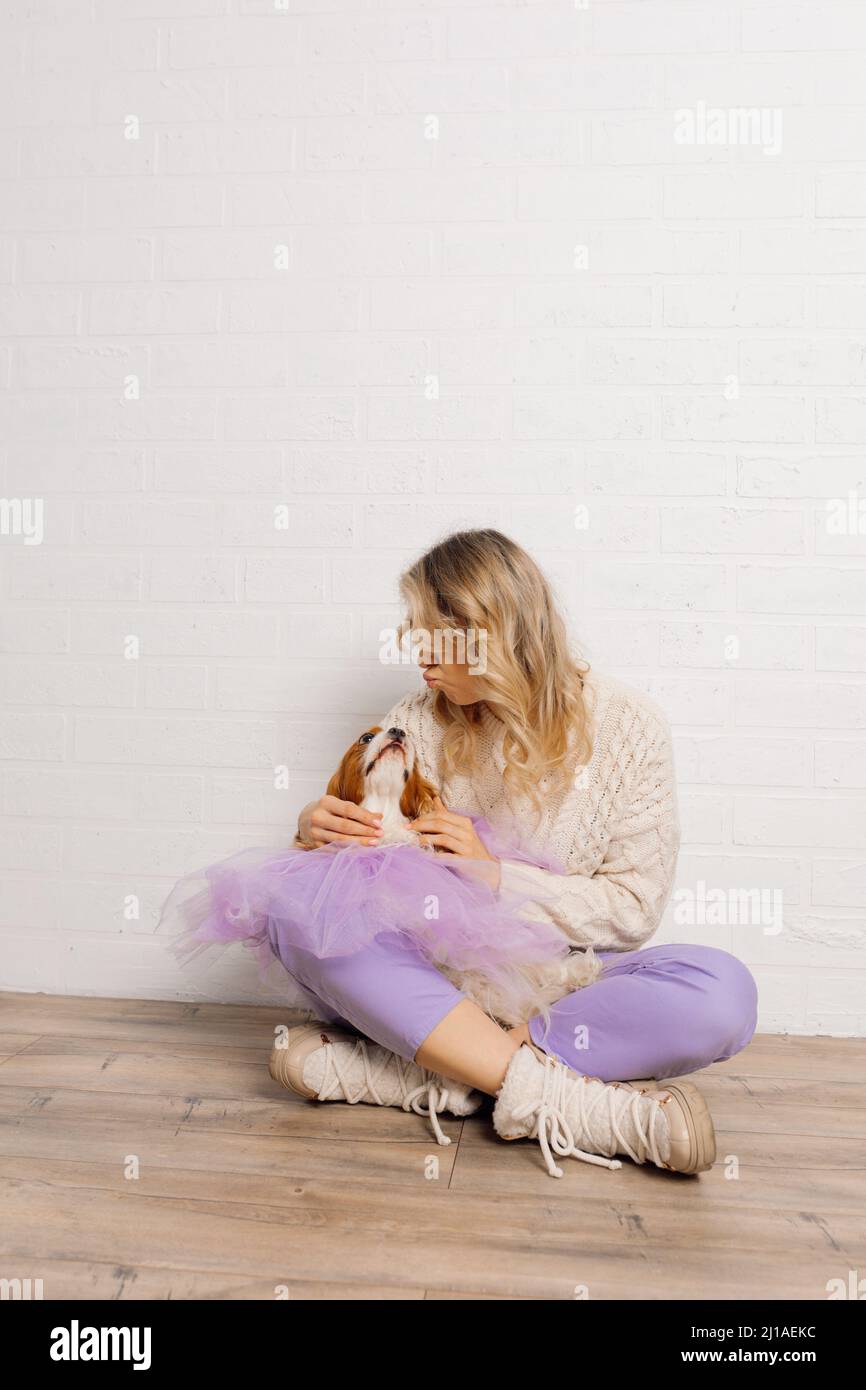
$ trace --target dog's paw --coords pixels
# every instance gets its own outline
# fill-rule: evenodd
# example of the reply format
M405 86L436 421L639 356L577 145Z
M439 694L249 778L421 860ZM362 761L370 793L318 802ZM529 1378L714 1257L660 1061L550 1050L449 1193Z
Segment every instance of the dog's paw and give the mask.
M588 951L572 953L562 965L566 983L570 989L574 990L582 988L594 982L599 976L603 968L603 964L590 948Z

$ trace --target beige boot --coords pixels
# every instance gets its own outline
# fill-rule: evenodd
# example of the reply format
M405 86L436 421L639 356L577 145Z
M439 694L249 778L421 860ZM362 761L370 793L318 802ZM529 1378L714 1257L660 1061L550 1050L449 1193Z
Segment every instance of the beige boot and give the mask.
M474 1114L482 1102L483 1096L462 1083L435 1074L362 1037L315 1022L290 1029L275 1045L270 1056L269 1071L274 1079L297 1094L310 1099L391 1106L428 1116L437 1141L441 1145L449 1145L452 1140L443 1134L437 1115L445 1110L458 1117Z
M640 1165L648 1161L668 1170L691 1174L711 1167L716 1155L712 1121L704 1099L693 1083L678 1081L653 1091L637 1089L637 1083L607 1083L574 1071L531 1044L523 1044L511 1060L494 1109L494 1127L502 1139L538 1138L550 1175L563 1177L552 1156L569 1156L616 1170L622 1164L612 1156L623 1153Z

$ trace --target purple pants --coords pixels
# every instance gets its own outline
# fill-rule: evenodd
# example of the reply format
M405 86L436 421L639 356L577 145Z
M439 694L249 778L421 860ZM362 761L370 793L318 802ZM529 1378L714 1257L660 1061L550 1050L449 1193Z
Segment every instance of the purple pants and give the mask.
M605 969L594 983L563 998L552 1007L548 1026L537 1016L529 1024L532 1041L574 1069L607 1081L682 1076L734 1055L748 1044L756 1027L757 988L750 972L735 956L717 948L689 944L653 946L632 952L598 952ZM367 947L350 956L321 959L299 948L279 946L274 932L270 940L285 967L306 992L311 1009L326 1023L346 1025L411 1061L428 1035L464 996L410 943L394 933L382 933Z

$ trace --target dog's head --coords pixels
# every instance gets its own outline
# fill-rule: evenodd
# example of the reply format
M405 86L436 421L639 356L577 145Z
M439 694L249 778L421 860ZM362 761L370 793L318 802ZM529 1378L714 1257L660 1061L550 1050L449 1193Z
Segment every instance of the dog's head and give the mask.
M385 730L376 725L366 731L348 749L327 787L327 794L361 805L371 796L392 801L406 820L413 820L432 809L436 789L419 771L411 741L403 730L395 727Z

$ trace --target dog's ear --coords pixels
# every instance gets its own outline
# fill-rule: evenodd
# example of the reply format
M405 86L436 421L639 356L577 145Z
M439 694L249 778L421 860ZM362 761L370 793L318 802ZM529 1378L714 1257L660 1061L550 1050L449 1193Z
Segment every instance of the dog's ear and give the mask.
M360 804L364 794L364 786L361 768L362 760L362 750L360 745L354 744L344 755L337 770L330 779L325 792L342 800Z
M365 785L363 769L365 745L356 740L349 748L344 755L337 770L330 779L326 789L326 794L335 796L342 800L350 801L360 805L365 793ZM373 735L381 732L380 726L374 726L364 732Z
M418 771L416 763L404 786L399 803L401 813L407 820L413 820L434 810L434 799L437 795L437 789Z

